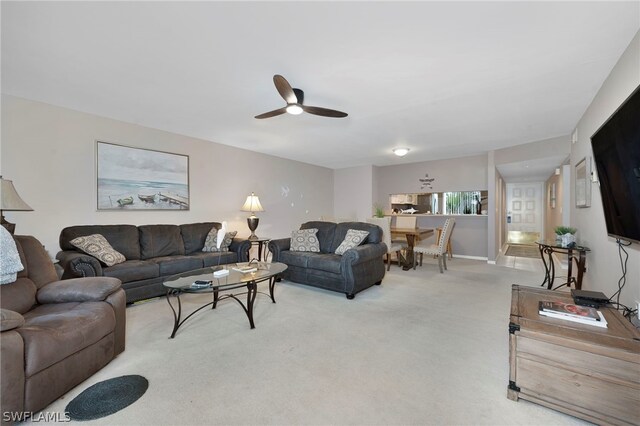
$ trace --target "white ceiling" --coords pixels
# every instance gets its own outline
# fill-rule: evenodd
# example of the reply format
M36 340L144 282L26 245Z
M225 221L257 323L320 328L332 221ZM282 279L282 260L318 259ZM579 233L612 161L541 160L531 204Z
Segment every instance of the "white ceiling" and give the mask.
M506 183L517 182L545 182L551 175L555 173L555 169L566 163L567 155L550 155L548 157L537 159L502 164L495 166Z
M2 92L207 140L333 168L372 164L387 165L463 156L570 133L619 57L640 27L640 2L492 2L320 2L2 2ZM293 86L305 90L305 104L341 110L350 113L346 119L324 118L307 114L256 120L253 116L285 105L271 82L275 73L283 74ZM395 146L408 146L412 151L402 159L390 154Z

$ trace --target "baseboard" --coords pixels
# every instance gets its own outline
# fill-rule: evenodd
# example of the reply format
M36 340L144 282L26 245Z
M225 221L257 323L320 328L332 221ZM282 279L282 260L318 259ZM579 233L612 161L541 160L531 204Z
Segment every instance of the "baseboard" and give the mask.
M471 256L465 255L459 255L454 253L454 259L457 258L467 259L476 260L481 260L488 261L488 257Z

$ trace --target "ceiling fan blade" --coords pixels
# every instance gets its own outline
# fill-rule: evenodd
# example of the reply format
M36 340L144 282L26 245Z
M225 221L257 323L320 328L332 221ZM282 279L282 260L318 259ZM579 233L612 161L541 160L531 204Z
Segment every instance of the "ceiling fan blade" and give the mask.
M288 82L283 76L279 75L274 75L273 80L277 90L284 100L289 104L297 103L298 101L295 93L291 86Z
M338 118L348 117L348 114L340 111L324 108L312 106L308 106L302 105L303 110L308 113L320 116Z
M256 119L263 119L272 117L280 115L286 113L286 107L284 107L279 109L268 112L255 116Z

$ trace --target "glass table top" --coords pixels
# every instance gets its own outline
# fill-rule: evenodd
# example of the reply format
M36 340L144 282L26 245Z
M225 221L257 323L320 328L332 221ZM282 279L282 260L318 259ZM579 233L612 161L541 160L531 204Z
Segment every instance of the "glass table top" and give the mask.
M588 247L575 243L577 242L567 244L563 244L562 241L553 239L555 240L542 240L536 241L536 244L546 246L553 248L562 249L568 249L580 251L591 251Z
M254 281L262 281L280 273L287 269L287 265L282 263L252 262L253 263L244 262L210 267L188 271L171 276L164 280L163 285L168 288L192 291L218 289ZM230 274L220 277L215 277L213 273L220 270L227 270ZM234 269L247 268L255 268L255 271L247 272L241 272ZM196 281L203 282L202 284L195 284Z

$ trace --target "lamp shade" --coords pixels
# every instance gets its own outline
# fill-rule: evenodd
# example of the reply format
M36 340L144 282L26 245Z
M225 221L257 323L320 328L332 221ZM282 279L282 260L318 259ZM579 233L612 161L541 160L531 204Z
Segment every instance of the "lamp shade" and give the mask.
M1 182L0 191L0 210L7 211L34 211L25 201L24 202L18 194L11 180L6 180L0 176L0 184Z
M264 211L264 210L260 203L258 196L257 196L253 193L251 193L251 195L247 197L247 198L244 204L241 209L243 211L247 211L252 213L255 212L260 212Z

